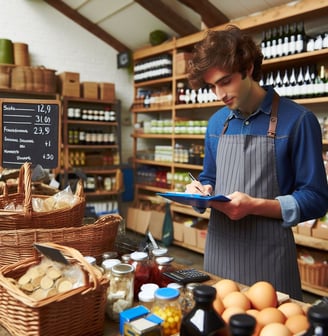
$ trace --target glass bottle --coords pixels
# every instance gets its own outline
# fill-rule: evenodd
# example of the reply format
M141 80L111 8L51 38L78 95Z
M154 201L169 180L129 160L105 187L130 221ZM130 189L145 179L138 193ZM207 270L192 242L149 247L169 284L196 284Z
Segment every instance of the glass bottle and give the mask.
M119 320L119 313L124 310L132 307L133 305L134 293L133 295L134 283L134 269L132 265L120 263L115 265L111 268L110 279L110 285L107 294L107 301L106 310L107 314L112 320L117 321Z
M134 296L138 298L138 292L139 292L142 285L151 281L151 267L149 261L148 254L145 252L141 252L137 251L132 253L131 252L130 258L131 256L131 261L130 261L135 270L134 289Z
M178 289L165 287L157 289L154 294L154 303L151 312L164 320L163 325L163 336L168 336L176 334L179 332L182 317L181 308L179 302L179 293Z
M213 302L216 296L216 290L214 287L206 285L201 285L196 287L193 291L194 296L195 304L194 308L182 319L180 331L180 336L204 336L208 335L227 336L228 332L227 325L217 312L213 309Z
M248 314L234 314L236 315L232 315L229 321L229 328L231 336L252 336L254 332L256 325L256 319L252 316Z
M172 263L174 259L173 257L165 256L162 257L157 257L155 260L156 264L154 268L153 273L154 279L153 277L153 282L157 283L159 287L166 287L169 283L173 282L173 280L163 274L166 272L171 272L177 269L172 265Z
M283 33L283 49L282 47L283 52L283 56L287 56L289 53L289 24L288 24L284 26Z
M310 307L307 314L310 325L310 328L301 336L328 336L328 304L322 303Z

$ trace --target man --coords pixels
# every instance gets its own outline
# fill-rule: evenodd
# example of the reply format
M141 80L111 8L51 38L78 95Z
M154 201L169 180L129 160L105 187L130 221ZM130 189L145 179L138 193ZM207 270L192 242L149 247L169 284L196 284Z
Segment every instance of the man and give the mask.
M297 253L291 227L303 221L324 216L328 207L328 191L327 180L322 158L322 139L320 126L314 114L292 101L277 95L272 87L260 87L259 82L261 75L262 53L251 37L234 26L228 26L224 31L209 31L204 39L195 45L189 69L189 84L194 89L208 85L226 106L214 114L209 121L205 141L205 153L204 166L198 181L194 181L186 187L186 192L199 193L198 188L205 194L224 194L230 198L231 202L211 202L212 209L208 229L204 260L204 269L221 277L231 279L247 285L263 280L271 282L277 290L288 294L295 299L302 299L301 285L297 262Z

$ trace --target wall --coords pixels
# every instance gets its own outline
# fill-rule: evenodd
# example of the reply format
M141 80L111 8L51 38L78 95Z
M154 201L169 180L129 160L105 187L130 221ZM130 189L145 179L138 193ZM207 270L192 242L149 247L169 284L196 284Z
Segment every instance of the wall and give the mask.
M81 27L41 0L0 0L0 19L1 25L0 38L6 38L16 42L28 43L31 66L42 65L51 69L55 69L58 73L65 71L80 72L80 81L97 81L114 82L116 86L116 96L122 103L122 119L126 125L130 123L130 109L133 99L133 80L124 69L117 69L116 64L117 51ZM123 162L126 162L132 153L131 126L127 125L122 127L122 138Z

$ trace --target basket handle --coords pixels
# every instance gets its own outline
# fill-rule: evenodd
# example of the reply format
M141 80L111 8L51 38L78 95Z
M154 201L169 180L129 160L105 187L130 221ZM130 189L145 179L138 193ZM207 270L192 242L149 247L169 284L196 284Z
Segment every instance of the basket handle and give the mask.
M32 215L32 195L31 168L31 163L27 162L25 162L21 167L19 173L19 180L18 182L17 191L19 194L24 193L24 202L23 207L25 216L28 220L31 219Z
M80 198L84 198L84 194L83 183L82 179L79 179L76 186L75 196L79 197Z

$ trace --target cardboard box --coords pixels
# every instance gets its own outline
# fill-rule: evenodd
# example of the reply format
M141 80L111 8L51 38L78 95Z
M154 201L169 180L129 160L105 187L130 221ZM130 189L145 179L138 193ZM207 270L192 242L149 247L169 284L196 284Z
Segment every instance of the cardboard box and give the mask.
M80 75L79 73L71 72L63 72L58 75L58 77L59 81L58 81L60 92L62 96L73 97L80 97Z
M85 98L94 99L98 99L98 83L96 82L82 82L81 87L82 96Z
M149 225L151 213L151 211L146 210L138 209L136 220L136 226L135 231L141 234L145 234L147 232Z
M302 235L310 236L312 235L312 231L313 227L315 224L316 220L310 220L298 224L298 233Z
M139 209L131 207L129 207L127 213L126 224L127 228L132 230L134 231L136 230L137 216Z
M115 84L113 83L101 82L103 83L99 83L99 98L102 100L108 101L112 101L114 102L116 98L115 91Z
M197 232L197 247L200 249L204 250L205 248L206 239L207 233L207 224L205 224L198 227L196 228Z
M175 68L176 75L184 74L187 72L188 62L191 57L191 53L186 53L178 53L176 56L176 70Z
M185 241L184 240L184 227L183 223L175 221L173 222L174 234L174 240L181 242Z
M150 212L149 225L148 229L151 233L155 239L160 240L162 239L163 224L164 222L165 213L163 212L152 210Z
M328 223L326 222L324 222L318 221L316 225L312 230L312 236L318 238L324 239L328 239Z
M183 232L184 242L187 246L188 245L195 247L197 246L197 229L188 225L183 224Z

